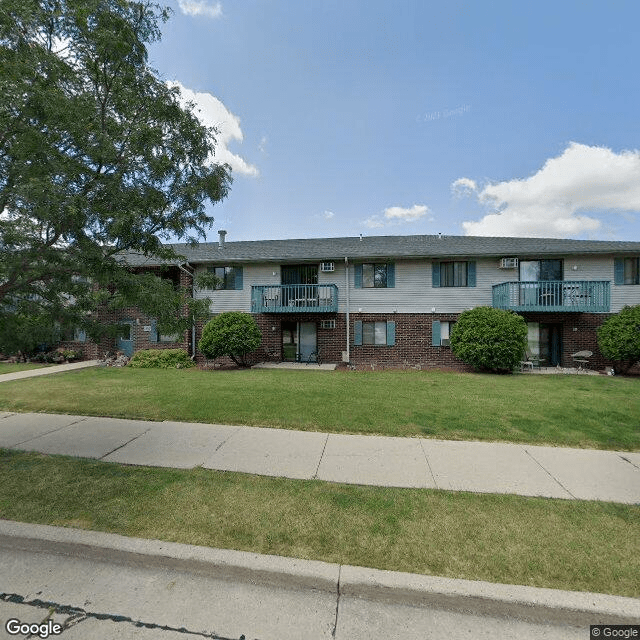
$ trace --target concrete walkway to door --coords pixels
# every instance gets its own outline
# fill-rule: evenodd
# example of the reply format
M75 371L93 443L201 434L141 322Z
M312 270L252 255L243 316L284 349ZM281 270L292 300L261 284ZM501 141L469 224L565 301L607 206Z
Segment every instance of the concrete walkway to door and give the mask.
M20 379L52 374L97 366L100 362L97 360L89 360L91 361L86 361L50 366L44 366L40 368L3 374L0 375L0 383Z

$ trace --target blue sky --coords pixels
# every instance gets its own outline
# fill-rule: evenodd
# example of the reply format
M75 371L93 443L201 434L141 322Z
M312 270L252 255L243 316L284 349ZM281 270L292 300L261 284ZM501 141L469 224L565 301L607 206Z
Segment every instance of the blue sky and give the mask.
M164 27L162 40L150 48L150 62L167 82L179 83L183 94L197 102L202 120L219 128L217 160L231 163L234 180L229 198L211 209L216 220L208 239L225 227L228 240L246 240L369 235L437 234L560 237L640 241L640 81L637 38L640 5L636 0L528 2L479 0L463 2L389 1L168 0L174 15Z

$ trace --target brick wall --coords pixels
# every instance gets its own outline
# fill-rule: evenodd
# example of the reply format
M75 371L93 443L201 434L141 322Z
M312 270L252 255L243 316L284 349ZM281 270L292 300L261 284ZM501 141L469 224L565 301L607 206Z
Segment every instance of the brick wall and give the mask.
M152 318L146 315L135 307L101 312L101 320L109 324L116 323L122 320L133 320L132 331L134 342L134 352L143 349L170 349L177 348L186 349L191 355L191 331L187 331L175 342L157 342L151 340L152 332L143 330L152 324ZM117 350L117 339L104 337L98 344L88 340L84 342L68 341L61 342L59 346L83 352L83 359L94 359L103 358L106 354ZM192 285L191 278L188 274L176 267L147 267L144 271L156 273L156 275L172 279L175 283L190 290Z

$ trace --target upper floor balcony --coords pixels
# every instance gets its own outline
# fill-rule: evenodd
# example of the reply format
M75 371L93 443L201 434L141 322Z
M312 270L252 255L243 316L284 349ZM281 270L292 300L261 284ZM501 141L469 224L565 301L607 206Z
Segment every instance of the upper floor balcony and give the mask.
M492 307L520 312L610 312L610 281L519 281L502 283L493 286L492 297Z
M251 300L251 313L294 313L305 312L334 313L338 311L338 287L334 284L290 284L286 285L252 285Z

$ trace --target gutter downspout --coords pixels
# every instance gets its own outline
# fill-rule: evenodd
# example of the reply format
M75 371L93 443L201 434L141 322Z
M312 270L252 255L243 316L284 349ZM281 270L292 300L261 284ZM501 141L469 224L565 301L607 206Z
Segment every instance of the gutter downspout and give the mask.
M179 269L186 273L191 277L192 285L192 289L191 294L193 300L195 297L195 269L188 263L184 263L191 268L194 272L190 272L182 266L183 265L178 264ZM191 359L195 361L195 356L196 352L195 347L196 329L195 320L192 324L191 335Z
M350 362L350 305L349 282L349 268L348 257L345 256L345 274L346 296L346 354L347 366Z

